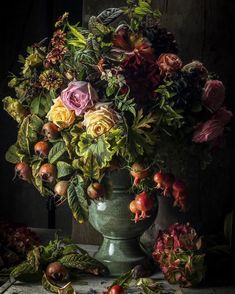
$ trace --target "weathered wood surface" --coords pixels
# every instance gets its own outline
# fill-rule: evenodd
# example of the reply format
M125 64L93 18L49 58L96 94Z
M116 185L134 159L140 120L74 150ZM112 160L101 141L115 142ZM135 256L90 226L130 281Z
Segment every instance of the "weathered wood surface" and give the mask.
M234 35L235 19L235 1L213 0L153 0L153 5L161 10L162 14L162 19L161 23L163 27L167 27L175 36L180 50L179 55L185 63L198 59L205 63L209 71L218 73L226 87L226 104L235 110L235 86L234 79L235 51L233 39ZM174 221L189 220L201 233L208 233L215 232L222 228L222 224L225 213L234 207L234 200L230 191L234 191L235 187L235 182L231 179L235 172L235 156L234 141L235 135L232 135L228 146L225 151L217 153L215 157L215 161L206 172L202 172L195 166L198 164L196 160L188 163L185 174L178 174L179 163L177 167L177 159L172 158L169 150L169 160L171 167L176 173L179 176L185 177L190 182L191 208L187 215L180 214L175 210L171 209L167 200L162 200L160 204L160 212L156 224L156 230L163 228ZM126 1L118 0L85 0L83 14L85 24L91 15L96 15L104 9L108 7L118 7L123 5ZM96 234L90 232L89 225L86 226L85 234L90 236L88 241L92 243L96 243L98 238ZM83 239L78 231L75 236L78 241ZM74 227L72 232L76 232L76 227ZM81 234L85 233L80 229Z
M106 290L108 286L112 285L113 279L111 278L103 278L84 275L79 277L78 280L72 283L73 286L79 294L88 294L91 288L96 290L98 294L102 294L102 292ZM43 289L40 283L26 283L16 282L2 293L0 288L0 293L9 294L15 294L19 293L26 294L43 294L50 293ZM219 288L209 288L203 289L205 288L189 289L181 289L182 294L235 294L235 287L221 287ZM162 273L157 273L151 277L159 282L160 282L166 291L167 294L173 294L180 288L177 286L173 286L167 283L164 279ZM87 245L81 245L84 249L88 251L92 256L97 249L97 246ZM128 289L128 293L137 294L141 294L142 292L135 288Z

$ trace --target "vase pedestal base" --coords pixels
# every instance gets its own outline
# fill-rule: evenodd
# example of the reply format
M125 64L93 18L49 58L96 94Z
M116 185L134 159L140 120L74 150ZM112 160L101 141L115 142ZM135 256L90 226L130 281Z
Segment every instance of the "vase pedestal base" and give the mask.
M139 238L125 239L112 239L108 237L104 237L103 243L96 254L95 253L95 258L101 262L107 267L109 271L109 275L115 277L119 276L126 272L127 272L137 265L141 264L147 267L148 263L148 258L141 248L139 242Z

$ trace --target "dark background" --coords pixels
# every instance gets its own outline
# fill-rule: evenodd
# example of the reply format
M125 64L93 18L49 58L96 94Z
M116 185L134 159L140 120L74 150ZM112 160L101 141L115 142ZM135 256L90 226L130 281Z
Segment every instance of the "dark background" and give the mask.
M175 34L180 50L179 55L185 63L197 59L205 63L209 71L216 72L224 83L226 87L226 105L235 112L235 48L234 44L235 12L235 0L154 0L153 4L162 11L162 24ZM70 20L73 24L82 18L82 0L76 0L37 0L15 1L0 2L0 34L0 62L0 75L1 87L0 98L9 94L7 87L7 76L9 71L16 73L18 69L17 59L18 53L24 53L27 46L52 34L53 24L59 15L66 11L70 12ZM234 194L235 184L234 178L235 174L235 145L234 122L233 122L226 149L218 154L216 163L204 174L199 176L199 171L195 170L196 178L199 182L204 192L198 192L194 195L192 220L203 232L215 232L221 228L225 214L235 206ZM1 162L0 169L1 186L0 191L0 216L16 221L24 222L35 227L47 227L47 219L46 200L39 196L37 192L29 185L16 181L13 185L11 181L13 174L13 167L5 161L4 154L7 148L15 141L16 133L16 124L1 108L0 123ZM85 0L83 6L83 16L85 23L90 15L95 15L107 7L123 5L124 1L118 0ZM64 207L57 210L57 227L69 232L71 228L71 216L68 208Z

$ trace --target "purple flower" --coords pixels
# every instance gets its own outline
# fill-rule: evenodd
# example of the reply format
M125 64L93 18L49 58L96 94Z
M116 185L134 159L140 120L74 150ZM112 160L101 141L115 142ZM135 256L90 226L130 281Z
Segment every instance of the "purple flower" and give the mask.
M63 90L61 94L61 98L64 104L68 109L76 111L75 112L76 116L78 116L82 114L87 110L93 106L94 104L98 99L98 97L96 91L92 88L91 84L83 81L74 81L70 82L67 88Z
M207 107L212 111L217 111L223 104L225 97L225 90L224 86L222 82L218 80L208 80L205 85L204 88L204 93L202 97L203 104Z

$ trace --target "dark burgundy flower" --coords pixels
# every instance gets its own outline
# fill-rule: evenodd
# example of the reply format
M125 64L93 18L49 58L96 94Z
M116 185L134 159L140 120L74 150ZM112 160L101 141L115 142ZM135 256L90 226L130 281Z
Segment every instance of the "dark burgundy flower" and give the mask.
M151 43L145 38L140 34L133 33L127 26L121 26L121 27L117 29L113 36L112 42L114 46L115 47L111 50L114 52L120 53L124 53L125 54L127 59L132 58L130 57L135 57L137 63L139 64L144 60L153 60L154 58L154 50L151 46Z
M46 58L47 60L50 64L56 64L62 61L65 53L67 52L67 48L63 46L58 47L54 48L47 54Z
M133 57L123 62L121 66L122 70L121 72L124 76L126 80L127 85L129 86L131 91L131 95L135 98L137 102L143 102L155 96L154 91L158 85L160 81L160 75L158 65L154 62L149 61L145 60L140 63L137 62L135 57Z
M225 88L222 82L218 80L208 80L205 85L204 88L204 92L202 98L203 104L207 107L213 112L219 109L223 104L225 97Z
M65 44L65 33L60 29L58 29L58 30L54 32L53 37L51 40L51 43L53 47L57 47L64 46Z

